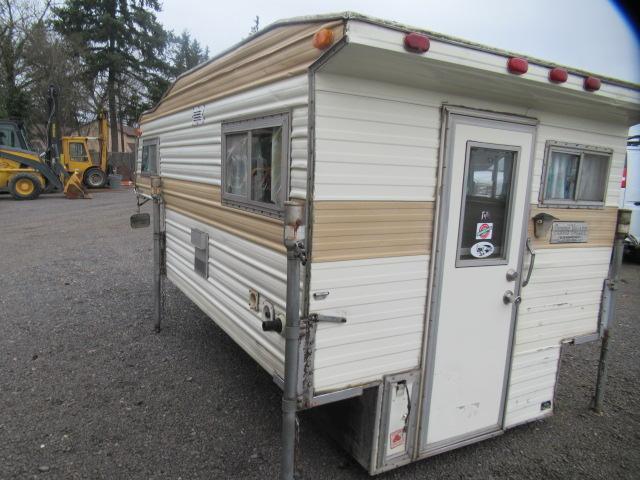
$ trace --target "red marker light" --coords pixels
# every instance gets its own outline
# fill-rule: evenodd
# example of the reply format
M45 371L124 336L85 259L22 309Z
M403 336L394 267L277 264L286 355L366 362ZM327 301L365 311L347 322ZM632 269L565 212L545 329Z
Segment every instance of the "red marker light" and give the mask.
M522 75L528 71L528 62L526 59L518 57L510 57L507 63L507 68L510 73L518 75Z
M429 38L425 35L417 33L408 33L404 38L404 46L407 51L414 53L424 53L428 51L430 47L430 42Z
M558 67L557 67L550 70L549 75L549 79L551 82L558 83L563 83L567 81L568 77L568 73L566 69Z
M627 167L625 166L623 170L621 185L621 188L626 188L626 187Z
M584 89L591 92L599 90L601 86L601 82L599 78L589 76L585 78L584 83Z

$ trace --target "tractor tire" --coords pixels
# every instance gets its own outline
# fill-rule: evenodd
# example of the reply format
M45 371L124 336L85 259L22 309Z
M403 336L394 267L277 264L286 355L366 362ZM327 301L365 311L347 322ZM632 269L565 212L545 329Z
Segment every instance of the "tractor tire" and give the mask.
M84 184L89 188L101 188L105 186L108 179L106 173L101 170L97 168L90 168L85 172L84 179Z
M37 176L29 173L18 173L12 177L9 183L9 190L12 197L16 200L33 200L39 197L42 191L42 186Z

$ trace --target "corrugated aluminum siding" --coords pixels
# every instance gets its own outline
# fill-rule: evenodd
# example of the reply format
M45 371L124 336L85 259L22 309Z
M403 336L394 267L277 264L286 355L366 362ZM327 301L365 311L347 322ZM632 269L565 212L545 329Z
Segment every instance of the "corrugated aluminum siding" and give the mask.
M292 124L291 147L291 195L296 198L305 198L306 190L307 150L307 124L308 82L306 74L222 99L205 105L204 111L205 121L203 125L194 126L192 122L192 113L190 109L142 124L143 135L140 146L145 138L159 137L160 172L163 177L212 184L221 186L221 125L223 121L255 117L277 112L291 111ZM141 166L138 160L138 171Z
M249 289L255 289L281 309L285 310L286 286L286 260L285 256L167 209L166 218L167 277L226 332L230 337L262 366L267 372L283 376L284 354L284 337L274 332L264 333L261 328L261 316L248 308ZM194 248L190 241L191 228L197 228L209 234L209 278L205 279L194 271Z
M314 366L314 383L316 391L331 390L381 379L383 375L416 368L419 364L423 328L429 257L425 255L414 256L316 263L312 264L311 299L311 311L331 315L341 315L347 318L347 324L320 323L317 330ZM313 293L330 292L325 300L313 300Z
M505 423L507 427L549 414L551 410L541 410L541 402L553 400L561 341L597 332L603 283L608 273L611 252L611 248L538 249L532 281L521 292L523 300L519 307Z
M327 391L378 380L384 375L418 367L423 333L437 160L439 132L439 110L418 100L394 98L394 86L318 72L316 80L316 140L314 201L318 209L315 214L314 249L318 240L319 263L316 259L311 268L311 311L346 316L348 323L341 325L320 324L317 331L314 364L314 384L316 391ZM312 293L329 291L326 300L314 301Z
M314 200L365 200L430 201L434 199L440 119L439 108L425 104L418 99L402 101L394 97L393 85L361 81L356 78L320 73L316 77L316 142L315 187Z
M278 333L261 331L261 316L248 308L249 289L254 289L281 309L285 309L286 275L286 257L284 253L229 233L246 222L246 217L253 215L237 209L214 207L205 215L189 216L170 209L172 198L167 198L166 217L167 247L167 277L222 328L268 372L283 376L284 340ZM209 186L221 186L221 125L223 121L260 116L277 112L290 112L292 129L291 140L291 196L304 199L306 194L307 160L307 115L308 82L306 74L247 91L206 104L204 111L205 123L194 127L190 109L144 123L140 146L145 138L159 138L160 173L167 186L167 194L172 193L179 187L187 193L211 191L211 197L193 198L185 212L202 212L208 204L219 202L219 189ZM190 228L197 228L209 233L209 278L205 279L194 272L194 249L190 242ZM228 222L218 227L205 221L214 216L217 222ZM253 231L253 235L260 235L260 231ZM272 237L270 228L268 238Z

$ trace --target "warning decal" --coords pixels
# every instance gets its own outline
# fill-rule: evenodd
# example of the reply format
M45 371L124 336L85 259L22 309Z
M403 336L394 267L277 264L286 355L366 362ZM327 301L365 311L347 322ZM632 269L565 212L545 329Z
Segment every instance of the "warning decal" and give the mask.
M493 223L480 222L482 223L477 223L476 230L476 240L488 240L492 239L493 227Z
M394 449L405 444L405 433L404 429L399 429L392 432L390 434L390 449Z

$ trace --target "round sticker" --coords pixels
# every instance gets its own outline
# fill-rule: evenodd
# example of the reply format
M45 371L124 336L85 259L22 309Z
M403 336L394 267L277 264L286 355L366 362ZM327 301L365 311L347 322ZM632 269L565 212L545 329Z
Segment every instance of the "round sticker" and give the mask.
M483 242L479 242L473 245L470 250L471 255L476 258L485 258L493 254L495 250L494 245L488 242L484 241Z

